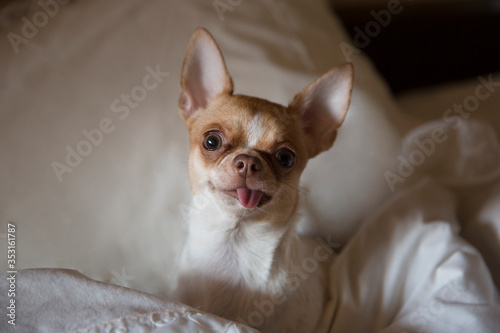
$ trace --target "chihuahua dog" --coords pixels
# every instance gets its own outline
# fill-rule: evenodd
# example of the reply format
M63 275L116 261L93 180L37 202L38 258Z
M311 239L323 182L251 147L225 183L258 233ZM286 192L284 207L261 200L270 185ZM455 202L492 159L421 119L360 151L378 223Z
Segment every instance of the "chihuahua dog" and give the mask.
M177 290L179 300L189 305L213 314L254 327L263 332L313 332L319 323L326 297L326 269L319 267L304 280L290 275L312 254L314 242L298 235L296 230L297 210L299 199L299 179L309 159L330 148L349 107L353 81L353 69L351 64L344 64L329 71L295 96L288 107L254 97L233 94L233 82L229 75L222 55L212 36L204 28L198 28L192 36L182 67L179 111L186 124L190 137L189 174L190 185L194 198L188 212L188 236L181 258Z

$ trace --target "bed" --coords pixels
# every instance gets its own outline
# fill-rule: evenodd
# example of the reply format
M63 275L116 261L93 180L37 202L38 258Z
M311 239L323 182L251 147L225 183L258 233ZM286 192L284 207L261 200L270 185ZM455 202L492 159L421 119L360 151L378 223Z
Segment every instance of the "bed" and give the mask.
M299 231L340 250L329 272L329 301L323 314L323 332L498 332L500 328L500 148L497 136L500 130L500 76L494 73L445 87L417 91L394 98L372 64L354 45L325 1L273 0L245 1L217 1L102 0L72 1L52 0L31 8L22 18L3 27L0 43L0 180L0 283L0 331L61 332L180 332L256 332L253 328L204 313L170 299L175 287L177 262L185 234L185 208L190 199L187 172L188 137L177 111L180 70L189 38L197 26L205 26L217 39L235 83L235 91L287 105L293 95L330 68L346 61L353 62L356 73L351 109L332 149L310 161L304 176ZM461 113L453 105L462 105Z

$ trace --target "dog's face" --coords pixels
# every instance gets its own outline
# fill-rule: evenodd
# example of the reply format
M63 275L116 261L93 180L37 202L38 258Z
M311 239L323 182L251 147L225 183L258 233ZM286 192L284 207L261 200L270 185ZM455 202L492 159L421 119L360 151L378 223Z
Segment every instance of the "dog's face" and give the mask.
M232 81L227 72L223 58L212 37L203 29L198 29L193 36L183 66L181 83L183 90L179 101L180 113L185 121L190 134L189 177L193 194L205 196L205 200L215 204L225 215L238 218L269 219L270 214L286 222L295 211L298 201L300 176L309 159L332 145L338 128L343 120L349 104L352 82L352 66L346 65L328 73L305 89L295 97L290 106L286 107L258 98L232 94Z
M300 118L291 110L280 105L256 98L238 95L220 95L210 101L205 109L194 116L188 122L191 149L189 171L192 190L195 194L202 193L223 209L238 215L245 214L264 216L269 213L280 212L289 216L294 210L297 200L300 175L306 164L308 157Z

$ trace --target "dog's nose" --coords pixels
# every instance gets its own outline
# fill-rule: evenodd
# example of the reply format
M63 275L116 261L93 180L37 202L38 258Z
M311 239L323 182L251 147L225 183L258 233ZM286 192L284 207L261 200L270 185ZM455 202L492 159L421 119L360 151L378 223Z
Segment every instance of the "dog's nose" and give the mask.
M233 161L233 165L236 172L245 178L254 174L262 170L262 162L258 157L242 154L235 157Z

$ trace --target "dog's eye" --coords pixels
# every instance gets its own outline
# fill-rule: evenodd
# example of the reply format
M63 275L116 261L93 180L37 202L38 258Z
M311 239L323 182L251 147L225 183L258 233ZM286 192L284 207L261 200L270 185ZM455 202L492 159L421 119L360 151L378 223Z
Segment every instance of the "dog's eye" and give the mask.
M213 132L207 134L204 140L204 146L207 150L211 151L219 149L222 145L223 140L220 134Z
M291 150L287 148L284 148L279 150L276 154L276 158L280 165L281 165L286 168L291 168L293 165L295 161L295 155Z

